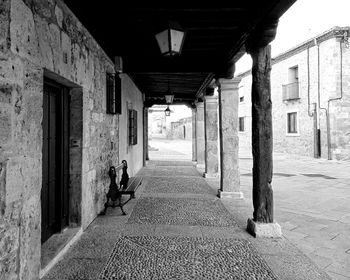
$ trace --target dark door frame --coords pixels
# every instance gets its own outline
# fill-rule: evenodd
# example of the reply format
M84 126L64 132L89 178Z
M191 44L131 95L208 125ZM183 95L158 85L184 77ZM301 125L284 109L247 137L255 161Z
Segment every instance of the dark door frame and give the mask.
M50 145L49 139L45 140L44 137L50 134L43 132L43 178L42 203L42 243L46 241L52 234L59 232L63 229L68 226L69 220L69 195L68 191L69 183L69 134L70 126L69 113L70 104L69 89L51 80L44 78L43 123L43 130L45 129L49 130L49 125L53 122L45 123L50 117L50 104L48 100L47 91L51 92L51 94L55 95L55 106L56 111L54 123L56 130L55 129L56 140L54 149L55 157L55 186L54 184L55 193L53 194L55 201L54 209L49 209L50 205L50 201L49 194L43 195L47 187L46 185L45 178L48 180L50 175L44 172L48 172L50 163L50 152L46 149L45 144ZM50 217L45 215L44 211L54 211L54 224L50 229L48 225ZM49 153L45 156L44 153ZM48 205L44 205L46 202Z

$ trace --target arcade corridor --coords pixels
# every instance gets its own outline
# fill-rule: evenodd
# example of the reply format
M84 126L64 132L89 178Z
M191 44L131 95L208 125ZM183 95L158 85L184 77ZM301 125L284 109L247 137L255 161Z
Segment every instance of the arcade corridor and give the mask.
M220 200L216 197L217 185L215 180L204 179L190 161L151 161L137 174L144 177L144 182L136 194L136 198L126 205L127 216L122 216L119 208L109 209L106 216L99 216L87 229L80 239L63 258L43 279L47 280L62 279L169 279L293 279L329 279L327 275L316 267L313 263L285 238L277 239L255 239L245 231L248 206L243 200L234 203L229 199Z

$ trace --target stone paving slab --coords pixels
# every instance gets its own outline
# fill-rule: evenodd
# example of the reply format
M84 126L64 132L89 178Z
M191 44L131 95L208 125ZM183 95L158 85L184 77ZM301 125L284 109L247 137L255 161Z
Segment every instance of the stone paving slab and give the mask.
M44 277L44 280L97 280L101 271L105 265L109 257L100 259L94 258L69 258L69 264L65 261L59 262L49 273L49 274Z
M264 258L269 266L276 274L280 279L306 280L330 280L330 277L325 273L314 265L310 265L310 260L306 256L302 254L296 255L293 257L290 256L286 257L279 255L265 254ZM290 275L293 275L293 278L290 278Z
M162 198L144 197L139 199L127 223L150 224L186 225L197 226L235 226L236 224L233 218L223 205L221 203L219 199L185 198Z
M205 194L215 194L213 191L203 178L193 177L194 178L188 177L173 178L157 177L152 177L147 181L147 185L145 187L144 192L149 193L182 193Z
M123 279L185 279L243 279L241 280L251 279L262 280L277 279L273 272L248 241L243 239L224 239L185 237L175 237L163 236L157 237L145 236L122 237L116 244L116 245L106 266L100 276L100 280Z

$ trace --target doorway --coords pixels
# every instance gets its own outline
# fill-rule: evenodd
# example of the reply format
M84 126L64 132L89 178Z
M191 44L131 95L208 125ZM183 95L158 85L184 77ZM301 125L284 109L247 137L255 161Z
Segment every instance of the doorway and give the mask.
M69 220L69 195L68 191L69 181L69 134L70 126L69 109L70 105L68 89L50 80L45 79L44 83L43 106L43 123L42 121L43 133L42 164L42 184L41 199L42 221L41 242L43 243L48 240L51 236L68 226Z

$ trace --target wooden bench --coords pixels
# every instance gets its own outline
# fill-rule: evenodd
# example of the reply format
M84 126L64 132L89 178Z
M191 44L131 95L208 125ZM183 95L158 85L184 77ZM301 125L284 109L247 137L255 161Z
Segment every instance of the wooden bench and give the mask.
M123 160L122 163L115 167L111 166L108 173L111 181L107 195L107 201L104 206L105 206L104 210L101 213L101 215L105 215L108 207L120 207L123 215L126 215L125 210L124 212L123 206L127 203L132 199L135 198L135 192L142 183L142 177L133 177L129 178L127 171L127 164L126 160ZM121 169L123 171L119 187L116 182L117 174ZM129 199L122 203L122 195L130 195Z

